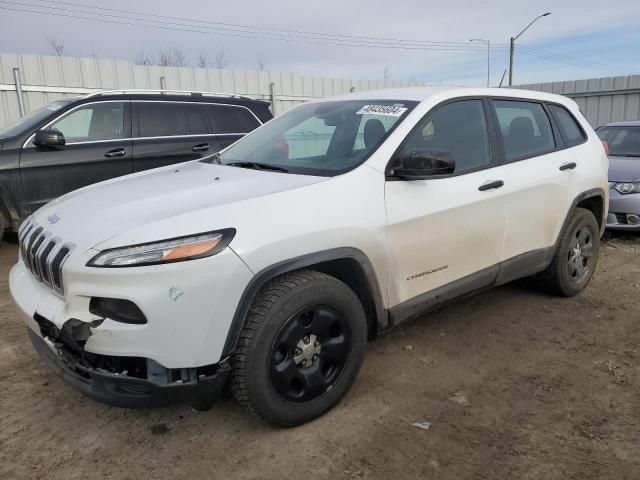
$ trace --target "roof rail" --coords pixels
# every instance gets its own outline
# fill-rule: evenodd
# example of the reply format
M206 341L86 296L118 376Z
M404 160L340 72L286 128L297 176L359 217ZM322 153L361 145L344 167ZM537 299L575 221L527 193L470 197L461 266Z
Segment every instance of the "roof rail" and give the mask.
M159 89L124 89L122 90L104 90L90 93L84 96L84 98L88 98L105 95L128 94L173 94L199 96L210 96L234 98L238 98L252 100L257 100L256 98L245 95L224 93L214 92L194 91Z

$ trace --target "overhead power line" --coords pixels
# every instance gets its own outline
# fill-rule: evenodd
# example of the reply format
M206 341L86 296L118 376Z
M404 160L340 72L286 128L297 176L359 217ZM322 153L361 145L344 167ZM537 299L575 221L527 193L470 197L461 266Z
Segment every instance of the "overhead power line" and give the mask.
M374 37L316 32L219 22L189 18L144 13L59 0L31 0L39 3L10 0L0 0L0 8L21 13L33 13L112 24L228 37L289 42L316 45L358 48L393 49L411 51L437 51L455 53L484 52L486 47L473 45L466 42L452 42ZM570 57L523 46L517 46L521 53L541 59L588 69L603 71L624 71L621 67ZM503 52L507 49L507 44L491 43L492 52ZM67 8L59 5L65 5L74 8Z
M520 45L515 46L523 53L528 52L533 55L536 54L543 57L551 59L564 60L579 63L586 65L590 65L594 67L602 67L606 69L624 69L623 67L579 58L558 54L553 53L533 48Z
M172 22L178 21L196 25L189 26L215 26L219 29L244 32L258 30L265 34L278 34L290 37L299 37L328 39L332 40L339 39L350 41L372 41L376 43L398 43L410 46L420 46L425 45L462 47L466 49L470 46L467 42L438 41L362 36L297 30L241 24L217 22L206 20L162 15L105 7L61 0L34 0L40 3L68 5L74 7L74 12L79 8L89 9L96 13L96 11L109 11L119 14L118 18L125 14L143 17L135 20L147 20L149 17L168 20ZM17 2L6 2L8 3L21 4Z

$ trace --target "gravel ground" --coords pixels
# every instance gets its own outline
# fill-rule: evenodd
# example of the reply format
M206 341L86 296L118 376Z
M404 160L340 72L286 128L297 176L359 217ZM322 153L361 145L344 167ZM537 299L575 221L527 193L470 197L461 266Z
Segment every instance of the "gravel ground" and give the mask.
M197 412L183 406L137 412L103 406L81 396L50 373L34 353L9 294L6 278L18 252L14 246L1 245L0 259L0 479L72 479L76 478L151 479L157 478L282 479L302 478L391 479L640 479L640 237L616 237L603 245L601 260L592 284L580 295L569 300L548 296L520 282L483 293L431 314L372 342L355 387L335 410L308 425L288 430L276 430L244 414L232 399L223 400L207 413ZM431 422L427 430L412 426L413 422Z

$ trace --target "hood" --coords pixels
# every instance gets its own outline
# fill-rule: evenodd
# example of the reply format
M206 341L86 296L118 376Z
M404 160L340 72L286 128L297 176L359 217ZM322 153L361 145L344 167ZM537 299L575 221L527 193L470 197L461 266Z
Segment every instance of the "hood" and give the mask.
M255 170L196 162L191 162L122 177L86 187L67 194L47 204L34 214L34 220L53 234L85 250L133 229L139 229L145 225L230 204L252 198L264 196L320 182L327 178ZM190 226L189 231L182 231L180 226L168 234L165 238L198 233L209 230L228 227L217 223L214 215L202 215L197 227Z
M640 180L640 157L629 157L609 156L610 167L609 168L609 181L616 182L632 182Z

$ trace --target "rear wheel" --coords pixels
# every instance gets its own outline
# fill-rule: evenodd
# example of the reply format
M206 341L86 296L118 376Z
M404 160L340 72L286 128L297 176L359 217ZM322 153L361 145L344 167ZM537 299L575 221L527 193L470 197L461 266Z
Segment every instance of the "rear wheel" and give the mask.
M263 287L252 304L234 356L231 383L232 392L240 404L251 413L274 425L291 426L302 424L325 413L341 400L354 382L364 357L367 339L367 327L365 315L359 299L349 287L335 278L315 271L306 270L283 275L273 280Z
M596 267L600 245L600 229L593 213L585 209L577 208L570 219L553 259L548 268L539 275L544 286L552 292L564 296L574 296L585 288L591 279Z

